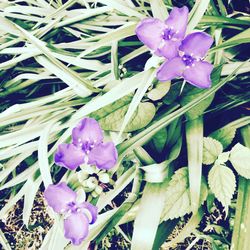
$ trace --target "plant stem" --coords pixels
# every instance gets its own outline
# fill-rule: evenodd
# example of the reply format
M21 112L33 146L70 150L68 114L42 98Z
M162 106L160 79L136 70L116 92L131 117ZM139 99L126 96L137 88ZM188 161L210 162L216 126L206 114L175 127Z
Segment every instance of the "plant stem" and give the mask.
M246 179L243 177L239 177L238 194L236 209L236 213L235 217L233 233L231 245L231 250L245 250L249 249L250 241L249 235L250 231L250 212L249 214L250 206L250 180ZM250 125L247 126L241 129L241 133L243 138L244 144L248 147L250 147L250 140L249 142L250 134Z

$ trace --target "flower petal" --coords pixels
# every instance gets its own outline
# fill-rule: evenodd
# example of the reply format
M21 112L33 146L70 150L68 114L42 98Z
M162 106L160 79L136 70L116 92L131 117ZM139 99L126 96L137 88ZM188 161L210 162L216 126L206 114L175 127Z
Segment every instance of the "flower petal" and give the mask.
M179 41L165 40L163 46L158 48L155 53L155 54L159 56L163 56L168 59L171 59L177 56L178 56L178 47L179 47L181 43Z
M80 245L83 240L87 237L89 230L89 222L87 217L84 213L80 212L72 212L64 221L64 234L65 238L70 239L73 245Z
M80 123L73 129L72 133L73 143L76 145L81 145L84 149L89 150L91 146L92 145L96 145L102 142L103 140L103 134L102 130L100 126L96 120L92 118L85 118L80 121Z
M174 38L179 39L183 39L185 35L186 30L188 21L188 15L189 11L187 7L185 6L181 8L174 7L170 13L168 18L166 19L165 23L169 28L173 28L174 31L177 31L177 33L175 33Z
M85 154L82 149L78 147L73 144L60 144L54 158L57 165L65 167L72 170L76 169L80 164L84 163L84 158Z
M80 208L84 208L88 210L89 211L91 215L91 219L89 223L92 224L97 220L98 212L98 208L90 203L88 202L84 202L79 205Z
M204 57L211 46L213 42L213 38L208 34L204 32L196 32L188 35L186 37L182 42L182 43L179 48L179 50L183 51L185 54L200 58Z
M109 169L115 166L118 156L116 148L113 142L106 142L108 143L104 143L100 144L92 149L89 154L89 164L95 165L100 169Z
M203 61L197 61L199 62L195 62L195 66L190 68L186 69L183 75L184 79L191 84L197 87L202 88L208 88L211 86L211 82L210 75L213 69L213 65L207 62Z
M172 59L168 61L167 61L161 65L157 72L157 79L160 81L168 81L176 77L182 76L182 74L185 68L185 65L181 58L182 57L176 57Z
M47 187L44 193L44 196L49 206L53 208L53 210L57 213L62 213L68 210L68 205L76 202L76 198L77 194L73 190L69 188L65 182L62 182L55 185L52 184Z
M152 50L156 50L160 44L162 40L162 33L164 29L165 25L164 24L161 20L154 18L145 18L138 24L135 31L137 36L139 40Z

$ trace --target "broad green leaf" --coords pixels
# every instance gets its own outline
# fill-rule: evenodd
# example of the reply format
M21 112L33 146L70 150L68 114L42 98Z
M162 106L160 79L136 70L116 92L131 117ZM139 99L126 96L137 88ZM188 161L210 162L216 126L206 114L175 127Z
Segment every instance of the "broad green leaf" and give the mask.
M156 84L155 88L154 88L147 93L148 98L154 101L160 100L161 99L168 93L170 89L171 83L170 81L166 82L160 82Z
M128 106L132 99L132 95L128 95L126 96L125 96L100 109L99 109L89 115L97 120L98 120L102 119L114 112L118 111L118 110Z
M210 171L208 176L208 180L209 186L211 190L214 194L216 198L220 201L225 208L226 212L227 213L229 205L231 204L231 200L233 196L236 186L236 181L235 176L232 170L224 165L214 165Z
M199 117L196 119L187 121L186 126L186 140L187 146L188 166L189 176L190 194L191 200L192 210L194 214L198 211L199 205L200 193L202 174L202 167L203 145L203 117Z
M237 129L245 126L250 124L250 117L248 116L246 116L229 123L223 127L215 131L208 136L211 137L221 142L222 143L224 148L226 148L231 144L233 139L234 139L236 132Z
M166 240L172 233L175 227L177 226L179 219L173 219L175 220L170 220L162 222L159 226L157 231L154 243L152 250L157 250L161 249L162 244L166 241Z
M203 140L203 161L202 159L203 164L209 165L215 162L219 155L223 152L223 148L222 144L218 141L210 137L205 137Z
M239 175L240 175L248 179L250 179L250 150L249 148L244 146L239 143L237 143L231 150L229 159L233 166L235 168Z
M236 132L236 128L231 126L226 126L222 128L215 131L211 134L209 136L215 139L220 142L223 146L223 148L227 148L231 143L235 136Z
M207 91L207 90L195 88L195 87L188 85L187 87L186 85L182 95L181 101L181 105L183 106L189 103L196 98L204 93L208 92ZM191 120L194 119L195 119L203 114L205 110L209 107L214 98L214 95L211 95L200 103L200 104L190 110L186 113L187 118ZM221 68L222 67L218 67L213 70L211 78L213 83L217 83L220 78Z
M165 193L166 197L166 201L165 206L162 217L164 221L165 220L177 218L183 216L188 213L192 211L191 205L189 185L188 176L188 169L187 167L183 167L175 172L169 184ZM206 199L207 195L207 186L205 181L202 177L201 187L201 191L200 204Z
M168 180L166 180L162 183L157 184L155 183L147 183L143 193L139 207L139 213L138 213L134 223L134 228L132 240L132 244L131 249L134 250L139 250L143 249L147 250L151 250L153 245L158 226L160 222L161 214L164 207L166 196L165 197L166 187L168 183ZM151 215L153 211L154 216Z
M144 179L149 183L162 183L166 177L167 173L168 175L168 170L167 165L165 162L161 162L163 163L149 165L141 167L145 172L145 174Z
M166 128L164 128L162 129L158 132L156 133L152 139L152 144L153 142L154 147L158 153L161 153L164 148L165 144L166 146L167 134L168 136Z
M154 116L156 111L155 107L152 103L146 102L138 104L138 107L132 117L130 122L126 127L123 132L131 132L143 128L148 125L151 120L152 120ZM99 122L101 126L104 130L119 131L125 115L127 111L129 106L128 105L119 109L103 118L99 120Z
M203 94L207 92L207 90L205 89L201 89L188 85L187 87L186 85L182 95L181 101L181 105L183 106L189 103L196 98ZM212 94L198 105L187 112L186 115L188 119L195 119L203 114L205 110L209 107L214 97L214 95ZM221 67L219 66L215 68L212 73L211 78L213 85L217 84L219 82L221 71Z
M215 164L223 164L229 160L229 158L230 152L225 152L221 153L218 157L218 158L215 162Z

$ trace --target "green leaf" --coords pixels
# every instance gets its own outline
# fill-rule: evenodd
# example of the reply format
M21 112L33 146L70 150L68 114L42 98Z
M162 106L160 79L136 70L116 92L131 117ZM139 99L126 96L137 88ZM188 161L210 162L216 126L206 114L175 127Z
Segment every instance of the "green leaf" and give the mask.
M124 132L131 132L143 128L148 125L153 118L155 114L156 110L154 105L152 103L146 102L144 103L140 103L137 108L132 117L129 124L125 128ZM128 109L129 105L126 105L99 120L99 122L101 126L104 130L119 131L125 115Z
M42 182L38 179L35 181L34 182L31 178L26 181L27 187L27 191L24 195L24 199L23 212L23 221L26 226L27 228L28 226L29 220L31 213L31 212L35 198L37 192L41 183Z
M225 208L226 212L228 211L228 206L230 205L236 186L236 181L235 176L232 170L224 165L214 165L210 171L208 176L208 180L209 186L211 190L215 195L215 196L222 204Z
M193 31L193 30L200 21L203 16L205 12L208 7L210 1L208 0L204 0L202 1L196 1L195 4L192 9L189 15L189 20L187 29L187 33L189 33Z
M175 249L176 245L179 243L183 242L186 238L190 236L193 231L197 228L202 218L203 214L203 212L201 208L200 208L196 214L192 215L192 216L185 225L178 233L178 235L174 237L171 241L167 242L163 245L165 250L166 247L167 249L171 248Z
M199 24L205 24L218 26L223 25L245 25L249 26L250 24L250 22L247 20L242 20L235 18L230 17L216 16L204 15L202 19Z
M237 143L231 150L229 159L235 169L238 173L240 175L248 179L250 179L250 149L244 146L239 143Z
M160 82L156 84L155 88L148 92L147 94L148 98L154 101L162 99L169 91L170 90L171 82L169 81L167 82Z
M189 176L190 194L191 198L192 210L194 214L198 211L200 194L201 183L202 175L202 168L203 146L203 117L199 117L199 118L192 120L187 121L186 124L186 136L187 148L188 164Z
M165 21L168 15L168 12L163 0L150 0L150 4L153 14L154 17L157 18L158 18L164 21L164 19Z
M164 207L165 199L165 192L168 182L167 178L163 183L155 184L157 183L147 183L147 184L143 192L143 195L139 207L139 213L138 213L134 223L134 230L132 239L132 243L131 250L139 250L143 249L147 250L151 250L153 246L154 241L158 226L160 222L161 214ZM153 210L154 216L151 216Z
M195 99L204 93L208 92L207 91L206 89L201 89L188 85L187 87L186 85L182 95L181 101L180 101L182 106L184 106L191 102L191 101ZM186 115L188 119L195 119L204 113L204 112L210 105L214 97L214 94L213 94L207 98L200 103L196 106L187 112ZM220 66L219 66L215 68L212 73L211 78L213 85L217 84L220 79L220 76L222 67Z
M167 167L167 166L166 162L164 162L157 164L153 164L141 167L145 172L144 178L147 182L152 183L162 183L166 177L169 171Z
M223 148L222 144L218 141L210 137L205 137L203 140L203 164L209 165L215 162L219 155L223 152Z
M221 153L218 157L218 158L215 163L218 164L223 164L228 161L230 153L231 152L225 152Z
M126 127L132 119L132 117L134 117L136 109L139 108L140 103L148 88L152 83L155 76L155 71L152 70L151 69L149 77L148 75L145 75L145 77L142 81L136 92L133 96L133 98L128 108L121 125L119 130L119 134L118 137L120 137L123 132L124 132ZM154 111L153 113L155 113Z
M223 148L226 148L231 144L233 139L234 139L236 132L236 128L231 126L226 126L222 128L215 131L211 134L209 136L219 141L223 146Z
M248 43L250 42L250 28L248 28L229 39L217 46L212 48L209 52L211 53L216 51L219 50L228 48L239 45L239 44Z
M162 217L164 220L177 218L183 216L188 213L192 211L191 205L189 185L188 176L188 167L184 167L176 171L171 180L165 193L166 197L166 202ZM203 177L202 179L201 186L201 191L200 204L206 199L207 195L207 186L205 181Z
M157 152L160 153L162 152L166 144L167 136L167 132L166 128L164 128L162 129L154 135L153 139L152 137L152 142Z
M42 131L41 134L38 144L38 163L40 170L41 175L45 188L46 188L51 184L53 183L52 180L50 172L49 158L48 151L48 139L49 133L53 126L55 121L52 120Z
M162 247L161 246L172 233L172 232L178 223L179 220L177 219L173 219L175 220L170 220L162 222L159 226L157 231L154 243L152 250L158 250Z

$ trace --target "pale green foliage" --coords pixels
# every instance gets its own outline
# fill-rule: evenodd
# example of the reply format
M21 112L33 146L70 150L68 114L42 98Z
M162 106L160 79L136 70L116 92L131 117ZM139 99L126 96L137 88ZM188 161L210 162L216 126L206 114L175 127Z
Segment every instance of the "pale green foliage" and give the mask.
M235 169L238 173L240 175L248 179L250 179L250 149L244 146L239 143L237 143L231 150L229 159Z
M191 120L189 120L186 124L186 137L187 147L188 163L189 181L190 191L192 210L194 214L196 213L199 207L199 202L201 186L202 172L202 168L203 146L203 128L204 124L203 121L203 117L198 117L198 118Z
M227 214L228 208L229 204L230 205L236 186L236 181L235 176L232 170L224 165L221 165L215 164L209 172L208 179L209 186L211 190L214 194L216 198L220 201L225 208Z
M157 132L154 137L152 141L155 148L159 154L163 150L166 143L167 138L168 134L166 128L161 129L159 132Z
M225 152L221 153L218 157L218 158L215 162L215 164L223 164L229 160L229 158L230 152Z
M213 138L219 141L223 146L223 148L225 148L229 145L230 145L232 141L235 136L236 130L236 128L227 126L229 127L222 128L218 130L217 130L210 135Z
M129 132L137 130L145 127L152 120L154 116L156 111L154 106L152 103L146 102L145 103L141 103L139 104L137 109L131 118L131 120L124 130L124 132ZM128 105L126 105L115 111L111 113L107 116L99 120L101 126L104 130L119 131L124 117L128 109Z
M169 92L171 84L169 80L168 82L160 82L156 84L155 88L154 88L147 93L148 98L154 101L159 100L162 98Z
M164 208L165 198L166 200L165 192L168 181L167 179L162 183L148 183L145 188L141 200L139 207L139 213L138 213L134 223L134 228L131 249L136 250L143 249L147 250L151 250L153 245L155 236L160 220L162 211ZM152 217L152 210L154 214Z
M209 165L210 164L214 163L220 154L222 153L223 149L222 144L218 141L214 139L209 137L205 137L203 141L203 164Z
M43 185L47 186L56 179L51 168L55 151L60 143L68 142L72 129L82 117L90 116L97 119L107 134L111 131L130 132L127 140L118 140L119 161L115 169L109 172L110 176L119 174L111 190L97 198L97 203L100 213L98 221L90 227L90 234L81 246L72 246L63 236L61 221L56 217L54 224L46 236L41 249L87 249L91 240L96 242L119 223L118 216L123 216L122 223L134 220L141 200L139 196L136 204L132 207L125 202L121 205L123 214L117 213L118 209L108 205L132 183L140 182L136 172L141 164L133 151L153 138L153 143L160 154L163 148L170 145L171 152L167 152L164 156L169 162L179 158L184 137L180 126L173 126L178 118L182 123L184 114L189 120L201 116L211 103L216 92L239 73L249 72L249 62L244 66L236 57L239 51L226 51L226 49L249 41L249 20L245 17L225 17L214 15L210 1L198 1L193 5L189 3L191 10L189 17L188 31L196 30L204 30L212 25L209 31L216 39L216 45L210 51L209 60L218 64L228 62L221 67L216 67L212 75L213 87L207 90L199 90L186 85L180 99L169 83L154 83L155 69L163 59L141 61L141 55L150 51L135 38L135 28L139 21L150 14L164 20L172 6L171 1L156 0L136 1L129 0L69 1L26 0L19 4L20 1L0 1L1 16L0 21L0 55L7 60L0 63L1 77L1 88L0 95L4 100L1 114L0 157L3 162L0 175L1 189L9 188L13 191L4 207L0 210L0 218L5 218L7 213L24 196L23 220L27 226L37 190ZM155 205L149 198L153 194L145 190L147 200L144 204L144 208L147 213L141 215L141 225L153 223L154 228L147 245L152 245L162 207L165 203L164 219L175 218L191 212L190 192L187 168L182 168L175 173L167 188L155 189L153 198L159 205L156 218L148 216ZM236 170L243 176L250 177L248 152L236 145L231 152L230 159ZM221 142L224 148L230 145L238 127L248 124L250 120L243 117L241 123L215 132L210 136ZM216 142L214 146L218 151L212 147L205 153L211 165L218 156L217 162L223 163L228 159ZM146 181L161 182L166 175L166 167L157 169L150 168L145 175ZM229 39L221 32L224 27L233 28L237 34ZM207 186L202 177L200 205L207 196ZM15 104L9 107L9 94L17 94L24 93L25 99L10 100ZM120 165L125 155L135 164L127 169ZM0 230L0 241L4 248L9 248ZM15 171L24 163L27 167L23 172ZM138 238L144 239L143 230L137 230ZM49 93L39 91L45 85L49 86ZM67 182L69 175L64 173L61 179ZM163 99L166 94L170 95L169 102ZM70 40L60 39L66 34ZM132 65L135 59L141 65ZM143 191L144 185L139 186L139 191ZM5 70L11 73L6 78ZM194 224L198 224L196 215ZM188 232L194 231L194 225ZM37 93L39 97L31 93ZM181 109L179 102L181 98ZM166 199L166 203L161 202Z
M185 167L176 171L168 185L165 195L166 195L166 200L165 207L163 213L163 218L164 220L177 218L183 216L188 213L192 212L191 204L189 188L188 177L188 169L189 168ZM203 178L202 181L201 186L201 190L200 205L206 199L207 195L207 187L206 183Z

